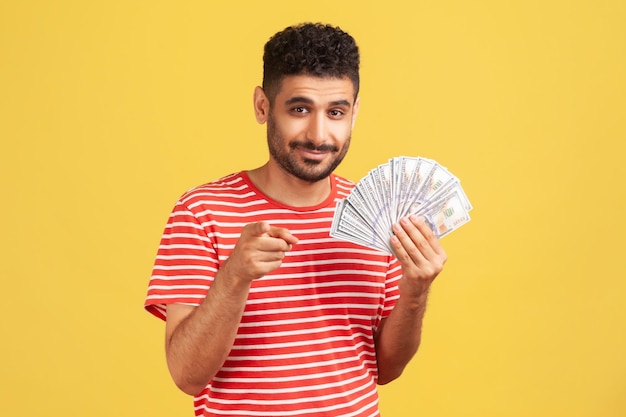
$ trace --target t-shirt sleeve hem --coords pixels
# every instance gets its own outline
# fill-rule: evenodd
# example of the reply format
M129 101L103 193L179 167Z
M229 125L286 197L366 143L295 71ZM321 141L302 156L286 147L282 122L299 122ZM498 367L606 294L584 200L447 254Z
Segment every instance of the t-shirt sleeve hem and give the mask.
M176 300L160 301L155 300L153 301L148 301L144 306L145 310L149 313L158 318L166 322L167 316L167 310L166 308L168 304L183 304L195 306L199 304L191 303L184 303Z

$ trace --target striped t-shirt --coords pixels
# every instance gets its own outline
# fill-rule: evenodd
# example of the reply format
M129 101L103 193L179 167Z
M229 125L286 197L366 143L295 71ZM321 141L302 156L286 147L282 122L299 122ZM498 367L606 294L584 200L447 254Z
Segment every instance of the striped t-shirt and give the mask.
M166 320L166 304L177 303L199 305L205 297L220 266L229 256L246 224L261 221L290 230L299 240L286 255L280 268L253 282L232 350L222 368L194 400L195 416L296 416L300 417L341 416L378 417L377 374L376 356L373 337L380 320L389 314L399 296L397 284L401 274L400 265L394 257L357 245L331 238L329 233L337 199L346 197L354 183L335 175L330 176L332 191L325 201L315 207L289 207L266 196L253 185L244 171L192 189L179 199L168 221L158 250L145 305L148 312Z

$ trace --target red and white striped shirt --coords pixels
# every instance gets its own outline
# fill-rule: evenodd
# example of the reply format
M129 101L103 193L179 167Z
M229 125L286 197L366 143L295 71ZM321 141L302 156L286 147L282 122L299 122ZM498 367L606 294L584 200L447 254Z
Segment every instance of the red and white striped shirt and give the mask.
M401 267L395 258L367 248L332 238L329 233L337 199L346 197L354 184L336 175L331 175L332 192L325 201L315 207L290 207L275 201L261 193L252 183L243 171L196 188L183 195L176 205L164 231L149 285L145 308L156 316L166 320L166 303L200 304L205 297L220 266L229 256L246 224L261 221L290 230L299 240L287 254L280 268L253 282L234 345L224 365L208 385L194 400L196 416L296 416L300 417L341 416L373 417L379 415L376 385L377 373L376 355L373 336L381 319L389 314L399 296L397 284L401 274Z

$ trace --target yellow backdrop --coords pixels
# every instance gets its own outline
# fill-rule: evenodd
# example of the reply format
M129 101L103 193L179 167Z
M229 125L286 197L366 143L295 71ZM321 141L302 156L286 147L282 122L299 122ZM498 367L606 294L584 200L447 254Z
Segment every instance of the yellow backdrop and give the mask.
M626 275L623 265L626 200L626 1L602 1L412 1L223 2L201 1L19 1L0 3L1 264L0 416L191 416L191 399L176 390L166 370L163 352L163 324L143 311L142 303L161 232L174 201L188 188L240 169L256 167L266 160L265 127L255 124L252 109L252 89L261 81L261 47L272 33L299 21L322 21L340 25L356 37L362 49L361 109L351 151L338 172L357 181L371 168L397 155L420 155L438 160L459 177L475 208L471 222L443 240L450 262L435 284L426 317L423 347L402 378L380 390L384 417L626 416Z

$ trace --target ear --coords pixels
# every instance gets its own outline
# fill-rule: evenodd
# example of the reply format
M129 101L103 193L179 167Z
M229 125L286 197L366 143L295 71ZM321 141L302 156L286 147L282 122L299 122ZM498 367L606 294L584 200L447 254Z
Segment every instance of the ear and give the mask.
M263 89L259 86L257 86L254 91L253 102L256 121L260 124L264 124L267 120L269 116L270 106L269 100Z
M357 97L354 104L352 114L352 118L351 122L352 126L351 128L354 129L355 124L356 120L360 105L360 97L357 96Z

